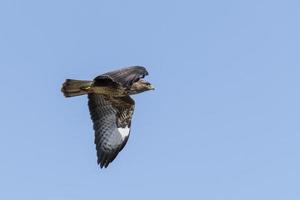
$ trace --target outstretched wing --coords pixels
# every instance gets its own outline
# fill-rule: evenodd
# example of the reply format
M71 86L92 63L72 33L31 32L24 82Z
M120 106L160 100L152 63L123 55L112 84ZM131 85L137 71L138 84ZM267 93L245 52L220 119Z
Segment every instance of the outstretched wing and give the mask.
M128 139L130 131L132 117L134 109L134 100L128 96L124 97L109 97L97 94L92 93L88 95L89 100L88 104L95 134L95 141L97 153L98 161L97 161L101 168L104 167L106 168L115 158L125 145Z
M141 78L144 78L148 73L145 67L139 66L134 66L126 68L125 68L109 72L99 76L94 79L97 84L97 80L101 81L108 78L112 80L112 81L122 85L124 87L130 87L133 83L137 81Z

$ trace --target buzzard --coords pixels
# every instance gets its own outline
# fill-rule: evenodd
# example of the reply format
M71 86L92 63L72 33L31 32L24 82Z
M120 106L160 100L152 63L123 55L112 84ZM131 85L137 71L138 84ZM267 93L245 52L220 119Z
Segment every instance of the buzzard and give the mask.
M101 168L106 167L112 162L125 145L128 139L130 132L132 116L134 111L135 101L129 96L150 90L154 90L153 86L148 82L143 79L148 73L144 67L140 66L133 66L109 72L96 77L93 81L66 79L61 90L65 97L71 97L88 94L88 105L92 121L95 134L95 138L94 142L96 146L97 156L98 160L97 161Z

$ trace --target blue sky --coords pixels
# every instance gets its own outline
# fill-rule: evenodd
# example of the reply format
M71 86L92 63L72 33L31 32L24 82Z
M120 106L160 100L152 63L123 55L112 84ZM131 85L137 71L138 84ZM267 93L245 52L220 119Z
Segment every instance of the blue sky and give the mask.
M111 199L185 199L230 200L300 199L300 167L299 155L300 125L300 92L300 67L299 52L300 48L299 1L256 0L250 1L222 0L204 1L139 1L135 0L121 1L92 1L66 0L41 1L1 0L0 5L0 61L1 83L0 116L1 121L0 160L0 177L1 199L48 200ZM67 78L90 79L104 72L129 65L145 65L151 75L146 79L156 85L156 91L135 96L136 104L130 139L125 148L107 169L101 171L96 164L96 156L92 126L89 116L86 97L65 99L60 92L61 83Z

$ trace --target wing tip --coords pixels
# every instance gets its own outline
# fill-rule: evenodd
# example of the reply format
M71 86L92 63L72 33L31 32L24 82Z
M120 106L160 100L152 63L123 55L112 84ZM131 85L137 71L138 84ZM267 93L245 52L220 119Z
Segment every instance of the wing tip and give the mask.
M124 67L110 71L103 74L104 75L109 75L109 74L118 72L126 70L130 70L135 69L133 70L138 70L144 74L145 76L148 75L149 75L149 74L145 66L139 65L133 65L125 67Z
M118 153L118 150L117 150L113 152L107 152L101 151L99 155L98 154L98 158L97 162L101 169L104 167L105 168L107 168L111 162L115 159Z
M146 76L150 74L148 72L146 68L147 67L141 66L132 66L138 68L142 70L144 75Z

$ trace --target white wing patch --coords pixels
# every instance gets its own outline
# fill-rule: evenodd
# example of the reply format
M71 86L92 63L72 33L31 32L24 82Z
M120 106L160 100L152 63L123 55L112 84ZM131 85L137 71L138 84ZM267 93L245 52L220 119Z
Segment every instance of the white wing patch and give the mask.
M118 128L118 130L122 137L122 139L126 138L129 134L130 130L131 129L127 126L124 128Z

